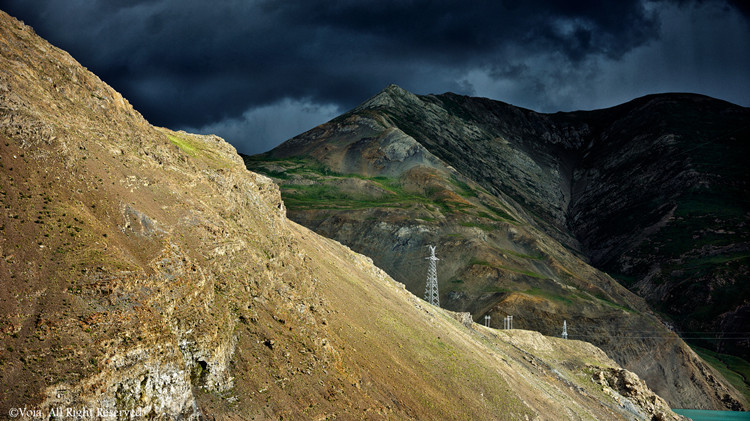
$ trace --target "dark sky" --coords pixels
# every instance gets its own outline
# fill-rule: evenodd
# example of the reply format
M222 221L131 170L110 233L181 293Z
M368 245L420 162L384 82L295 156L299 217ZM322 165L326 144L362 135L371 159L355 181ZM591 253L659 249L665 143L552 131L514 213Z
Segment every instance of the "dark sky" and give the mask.
M33 26L38 34L69 53L121 93L153 124L204 133L217 133L244 153L258 153L350 109L393 82L417 94L452 92L487 97L544 112L600 108L615 105L645 94L676 91L701 93L746 106L750 106L750 11L743 1L720 0L686 1L609 1L593 0L570 2L539 0L511 1L261 0L208 1L204 0L0 0L1 9Z

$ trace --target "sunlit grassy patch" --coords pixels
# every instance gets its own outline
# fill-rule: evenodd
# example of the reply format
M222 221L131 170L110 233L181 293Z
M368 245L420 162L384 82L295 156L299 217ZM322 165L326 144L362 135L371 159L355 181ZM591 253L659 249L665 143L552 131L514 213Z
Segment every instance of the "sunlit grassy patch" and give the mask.
M690 344L691 348L703 359L716 369L741 393L750 401L750 362L738 357L719 353Z
M177 133L165 130L164 128L163 132L171 143L175 145L188 155L194 158L201 160L213 168L225 168L231 166L232 162L224 157L211 147L196 139L186 136L182 136Z
M170 134L166 134L171 143L177 146L183 151L192 157L196 157L198 153L198 147L192 142L184 138Z

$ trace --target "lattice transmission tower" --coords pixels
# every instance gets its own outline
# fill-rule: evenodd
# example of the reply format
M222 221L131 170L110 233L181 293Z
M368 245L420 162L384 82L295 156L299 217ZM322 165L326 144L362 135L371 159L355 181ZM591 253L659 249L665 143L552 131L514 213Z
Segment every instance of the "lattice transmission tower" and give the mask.
M437 276L436 265L436 261L439 260L435 255L436 246L429 245L431 256L424 258L430 260L425 293L424 299L429 303L439 307L439 298Z

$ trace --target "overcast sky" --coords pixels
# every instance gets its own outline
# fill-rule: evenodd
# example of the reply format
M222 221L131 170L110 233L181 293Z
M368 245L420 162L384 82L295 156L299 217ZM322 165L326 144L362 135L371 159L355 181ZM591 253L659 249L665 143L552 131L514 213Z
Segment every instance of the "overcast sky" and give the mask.
M594 0L570 2L539 0L510 1L262 0L207 1L203 0L0 0L1 9L33 26L38 34L65 50L125 96L153 125L221 135L243 153L258 153L349 110L393 82L416 94L452 92L492 98L538 111L549 112L609 107L652 92L697 92L750 107L750 11L743 1L608 1Z

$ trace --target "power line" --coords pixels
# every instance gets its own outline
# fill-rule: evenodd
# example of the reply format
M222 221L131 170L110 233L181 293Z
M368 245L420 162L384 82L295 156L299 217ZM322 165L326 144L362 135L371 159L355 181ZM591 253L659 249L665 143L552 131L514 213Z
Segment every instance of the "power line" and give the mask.
M609 338L618 339L671 339L694 340L698 339L703 340L750 340L750 336L740 337L716 337L710 336L706 337L694 336L688 336L688 337L676 335L673 336L669 335L645 336L628 336L610 335ZM579 335L571 334L570 336L574 337L583 338L602 338L602 335Z

